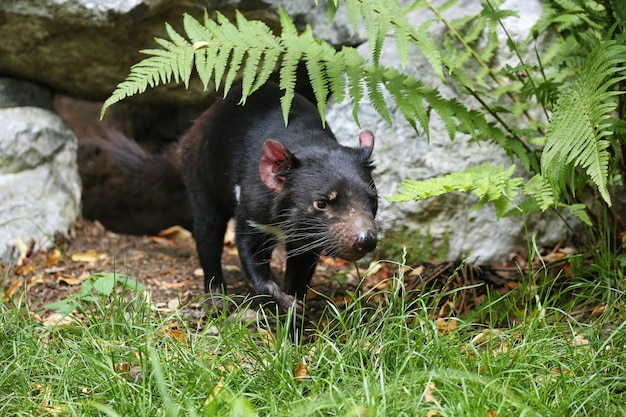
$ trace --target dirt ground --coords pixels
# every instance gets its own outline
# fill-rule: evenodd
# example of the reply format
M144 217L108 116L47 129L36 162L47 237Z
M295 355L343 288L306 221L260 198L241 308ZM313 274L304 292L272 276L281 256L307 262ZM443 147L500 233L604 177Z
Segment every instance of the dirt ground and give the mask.
M170 311L179 308L197 317L204 314L199 301L203 293L203 279L192 237L186 230L176 227L164 231L158 236L142 236L118 234L107 230L98 222L80 220L73 225L68 236L56 239L57 248L31 253L26 252L15 265L0 265L0 277L4 277L2 298L5 303L22 297L32 311L38 311L42 315L49 314L42 307L78 292L82 283L91 275L98 273L122 272L144 284L156 308L162 311ZM487 286L493 291L507 291L516 286L519 275L517 261L512 261L505 265L480 266L447 262L408 266L403 269L404 284L407 291L422 288L458 288L472 286L457 293L448 300L442 300L441 316L462 315L471 309L484 298ZM372 259L363 261L357 272L353 264L338 259L322 258L307 295L307 318L316 319L329 302L342 309L349 292L371 290L384 292L389 283L388 279L398 274L398 265L391 262L375 263ZM223 268L229 294L243 295L254 294L254 290L243 273L232 238L227 235L223 256ZM278 250L272 262L275 275L281 277L285 254ZM359 275L364 276L369 269L369 274L362 281Z

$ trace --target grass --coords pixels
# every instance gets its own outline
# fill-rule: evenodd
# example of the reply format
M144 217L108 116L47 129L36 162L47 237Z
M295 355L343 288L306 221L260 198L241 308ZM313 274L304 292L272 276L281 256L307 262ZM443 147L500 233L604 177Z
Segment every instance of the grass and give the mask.
M470 316L442 322L432 319L440 296L426 293L416 298L402 297L401 271L383 300L370 305L370 294L355 296L342 311L330 307L310 344L290 343L288 330L279 326L274 335L264 330L268 319L261 314L255 323L224 317L212 318L200 328L176 314L161 316L151 308L140 289L136 289L121 277L106 274L94 277L82 295L71 300L77 308L62 322L43 321L19 301L12 305L2 304L0 318L0 416L104 415L109 416L437 416L626 416L626 326L623 296L616 294L597 319L581 321L561 308L550 284L535 286L533 295L525 287L516 295L494 297ZM499 317L514 310L518 318L503 326L489 317Z

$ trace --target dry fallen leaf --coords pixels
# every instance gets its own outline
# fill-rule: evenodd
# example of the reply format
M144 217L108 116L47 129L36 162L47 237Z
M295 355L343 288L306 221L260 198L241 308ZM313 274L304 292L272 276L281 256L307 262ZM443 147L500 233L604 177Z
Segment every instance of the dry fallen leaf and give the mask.
M381 269L383 265L379 262L374 261L369 264L368 268L364 273L371 275L373 275L379 272Z
M517 282L509 281L505 283L505 286L510 290L511 290L515 289L519 287L519 283Z
M489 409L487 410L486 411L487 417L497 417L497 411Z
M126 363L128 362L124 363L116 363L114 364L114 368L115 372L120 373L126 373L130 371L131 367L130 363Z
M40 404L40 408L42 412L36 414L47 414L55 416L67 413L68 405L52 405L52 399L51 401L52 393L52 387L49 385L44 387L43 385L36 383L32 383L31 385L36 395L40 395L43 397Z
M131 381L139 383L143 381L143 370L142 366L138 365L131 367L129 371L128 372L128 379Z
M181 303L180 299L178 298L173 298L168 301L167 306L171 311L173 311L179 308Z
M12 298L16 294L18 290L25 288L27 290L33 287L44 283L44 278L43 274L38 274L30 277L25 281L19 280L14 281L6 290L4 294L3 293L3 298Z
M596 307L591 311L592 318L593 317L595 317L596 318L602 315L606 310L607 305L601 305Z
M424 273L425 269L424 265L420 265L415 268L409 273L409 276L415 277L420 276Z
M155 236L150 236L148 239L152 242L162 246L168 246L172 244L172 241L167 238L163 237Z
M29 289L37 285L44 284L44 278L43 274L38 274L36 275L31 277L26 280L26 289Z
M225 245L231 246L235 245L235 224L233 220L232 220L228 222L227 229L225 233L224 242Z
M455 306L453 301L446 301L440 309L438 315L438 317L450 317L454 312L454 308Z
M588 339L580 335L576 335L570 342L571 345L574 346L588 346L590 343Z
M15 295L18 290L22 288L24 284L21 280L17 280L12 283L8 288L5 293L7 298L11 298Z
M274 335L269 331L265 329L260 328L259 327L258 332L262 337L263 340L267 343L269 347L273 348L274 346Z
M191 285L192 281L188 280L184 280L179 282L175 282L163 281L155 280L160 289L172 289L179 288Z
M305 378L308 372L308 368L304 360L304 358L298 365L294 371L295 379L298 382L302 382Z
M177 340L178 342L185 343L187 342L186 332L182 331L179 324L175 323L168 323L159 329L158 333L169 338L173 340Z
M59 275L57 278L57 284L62 283L64 283L71 286L74 286L82 284L89 276L84 270L79 277L75 277Z
M438 318L435 323L437 328L437 330L441 333L447 333L451 332L456 329L457 325L457 321L455 319L449 318Z
M223 383L224 379L222 378L214 387L212 391L208 396L204 403L205 406L211 403L217 396L224 387Z
M28 255L29 249L28 245L25 244L19 235L16 240L16 247L18 251L18 257L16 263L16 265L21 265Z
M230 264L227 264L223 266L223 270L225 271L232 272L241 272L241 268L239 266Z
M176 225L160 231L158 235L159 237L166 238L170 240L189 240L193 239L191 232L180 226Z
M56 266L59 262L61 258L61 253L58 249L54 249L47 257L43 265L47 268L54 266Z
M238 250L236 246L231 247L229 246L228 246L224 248L224 253L230 256L236 257L237 255L238 257Z
M351 297L347 294L343 295L341 295L337 296L332 299L333 304L339 306L344 306L348 304L350 300Z
M423 397L426 402L434 403L438 403L438 402L434 394L434 392L436 388L436 384L432 381L430 381L427 385L424 391Z
M477 346L491 339L492 335L500 333L501 332L496 329L487 329L478 334L471 340L470 344L473 346Z
M53 312L46 317L43 321L42 324L46 327L66 326L72 323L72 319L69 315L65 315L57 312Z
M424 391L423 396L425 402L432 403L439 405L439 402L435 396L434 391L435 393L436 385L432 380L427 385ZM439 414L439 409L432 409L427 412L427 417L435 416Z
M70 257L72 261L77 262L88 263L92 263L99 260L108 258L106 254L100 254L92 249L85 252L72 254Z
M492 353L494 357L496 357L500 354L509 352L510 347L508 342L507 341L503 341L498 347L494 349Z
M19 264L14 268L14 271L17 275L24 276L32 275L35 271L33 264L30 259L23 259L21 263L17 263Z

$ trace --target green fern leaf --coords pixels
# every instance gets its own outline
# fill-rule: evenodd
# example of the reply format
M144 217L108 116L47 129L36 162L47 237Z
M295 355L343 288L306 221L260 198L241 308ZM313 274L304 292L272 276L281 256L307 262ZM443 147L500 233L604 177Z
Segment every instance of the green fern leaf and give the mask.
M279 86L285 93L281 99L281 106L285 125L287 125L289 112L295 94L296 76L297 68L302 55L302 49L300 40L297 29L291 19L283 9L279 6L279 16L282 28L281 41L285 51L281 58L280 77Z
M614 16L618 24L622 27L626 27L626 8L623 0L609 0L613 11Z
M589 216L586 205L581 203L576 204L566 205L559 205L559 207L567 208L584 224L588 226L592 226L593 224Z
M384 118L387 123L392 124L391 116L387 108L387 103L382 92L382 75L380 72L381 67L368 67L365 73L365 83L367 87L368 97L375 110Z
M428 25L423 23L418 30L411 32L412 40L419 48L431 66L434 74L441 80L445 79L443 72L443 62L441 54L441 49L429 36L427 31Z
M107 107L122 100L127 97L145 92L148 87L152 88L161 83L167 83L171 81L173 74L176 79L179 79L179 72L178 68L180 64L179 55L181 54L170 45L172 49L164 50L142 50L140 52L151 56L136 64L131 67L131 72L125 81L121 82L116 88L112 94L104 103L101 112L101 117L103 117Z
M626 53L626 46L620 45L613 41L608 41L599 44L591 53L569 87L558 100L546 132L546 144L541 159L542 173L551 185L557 200L566 190L568 181L572 179L575 167L583 169L595 185L606 203L611 206L611 200L607 187L609 154L607 150L609 143L606 137L611 134L609 118L616 105L613 97L620 92L611 90L612 86L625 77L616 75L623 70Z
M370 5L370 7L365 7L365 5L361 3L361 13L363 21L365 24L367 35L369 52L375 66L379 64L382 49L386 35L390 28L389 22L380 18L379 10L376 9L375 4Z
M305 61L305 65L314 94L319 114L322 118L322 123L325 123L326 101L328 92L327 81L323 69L323 64L321 63L320 56L314 51L307 51L304 53Z
M319 40L315 38L310 27L307 27L304 32L300 35L304 48L303 55L307 72L316 101L317 107L323 124L325 124L326 103L330 92L329 88L327 63L335 60L336 53L333 47L327 43Z
M227 66L226 67L224 85L224 94L227 94L239 74L239 70L243 62L243 59L246 53L246 39L241 34L237 27L233 24L222 14L217 14L217 22L220 28L220 36L231 50ZM246 96L244 95L241 100L244 101Z
M423 199L441 195L452 191L471 192L479 198L478 207L488 202L496 202L497 216L503 216L511 203L516 197L523 183L523 179L519 177L512 177L516 166L512 166L505 170L502 166L486 165L471 167L463 171L456 172L440 177L422 181L406 180L401 183L401 189L395 194L386 199L391 202L405 202Z
M541 174L535 174L526 184L524 188L524 194L528 195L533 197L541 211L544 211L555 205L554 196L552 189L546 179Z
M223 78L226 73L227 67L232 50L233 49L227 48L221 48L217 51L216 58L216 62L214 70L214 81L217 91L221 88ZM226 94L228 90L224 89L224 97Z
M424 132L427 140L430 140L429 127L430 118L428 113L423 104L423 98L419 93L424 84L416 80L416 84L412 84L411 94L406 87L405 80L397 74L388 74L387 79L389 80L385 85L394 101L405 118L411 125L416 132L418 128L417 121L423 128L425 125ZM397 70L389 70L390 72Z
M364 92L363 85L361 81L361 67L357 65L352 65L351 66L349 62L346 68L346 73L348 86L349 96L350 94L353 109L352 113L353 117L357 124L359 124L358 109L360 102L364 96ZM345 56L347 50L344 48L342 51L342 55Z
M237 12L236 17L238 30L242 33L242 38L246 40L245 47L247 49L246 62L242 81L244 96L249 95L259 87L265 83L275 68L281 48L279 39L275 37L268 26L264 23L260 21L247 21L242 14Z
M338 103L343 102L346 94L346 75L345 77L346 64L342 59L338 59L340 54L336 54L333 59L329 60L326 64L326 71L328 79L329 90L332 92L333 100Z
M188 14L183 14L183 26L185 31L188 35L194 49L195 57L195 65L199 76L203 84L204 90L208 89L209 84L212 77L217 59L217 49L206 39L211 39L211 34L209 30L199 22ZM205 10L205 21L209 18Z
M351 33L355 33L357 28L358 24L362 22L360 3L360 0L345 0L344 2L345 6L349 19L351 23ZM336 0L330 0L326 3L336 3ZM334 14L331 16L334 17Z
M198 47L195 52L195 63L197 72L205 90L207 89L214 73L215 65L217 58L217 50L213 48Z
M281 98L281 106L285 125L287 125L289 112L295 94L296 74L298 64L301 54L301 52L297 50L289 50L283 55L280 70L280 81L279 86L285 93Z

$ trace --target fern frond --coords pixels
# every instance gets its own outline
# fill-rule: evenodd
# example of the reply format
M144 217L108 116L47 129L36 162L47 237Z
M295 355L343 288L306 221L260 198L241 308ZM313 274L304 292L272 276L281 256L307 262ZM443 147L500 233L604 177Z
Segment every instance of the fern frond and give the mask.
M346 68L346 72L348 87L348 92L351 98L352 105L353 109L352 113L353 117L357 124L359 124L358 113L358 109L360 102L364 95L364 89L361 78L362 75L359 60L360 56L358 54L350 54L351 49L344 48L340 51L342 55L348 63ZM351 57L353 62L348 62Z
M536 174L526 182L523 187L523 194L528 197L523 200L513 208L506 212L502 217L516 216L522 214L532 214L546 211L551 208L562 209L567 209L579 219L584 224L591 226L592 222L587 212L587 207L583 203L573 204L567 204L555 201L551 186L540 174Z
M128 97L133 95L140 94L146 91L148 87L152 88L162 83L169 83L173 77L178 82L182 79L187 84L189 79L185 77L191 74L187 69L192 67L194 54L193 48L190 44L176 45L168 42L166 50L148 49L140 51L151 56L138 63L131 67L131 72L125 81L119 84L116 89L112 94L104 103L101 112L101 117L103 117L107 107Z
M407 18L408 12L416 5L401 6L399 0L345 0L344 3L354 32L358 24L363 24L367 33L369 50L374 66L379 64L383 45L387 34L392 32L402 67L406 67L408 60L408 51L411 44L418 46L432 67L436 76L444 80L442 60L439 47L427 34L428 25L424 25L416 30ZM337 0L327 0L330 21L334 18L338 4Z
M422 181L406 180L401 183L401 189L395 194L386 198L391 202L405 202L423 199L448 193L452 191L471 192L479 198L479 206L489 202L496 202L497 215L502 217L513 200L518 194L524 180L519 177L513 177L515 166L512 166L505 170L502 165L498 166L487 164L485 165L471 167L463 171L456 172L440 177Z
M229 91L232 85L239 74L239 70L243 62L244 57L247 51L248 44L248 40L243 37L237 27L233 24L223 14L217 13L217 21L219 32L212 33L213 37L221 42L220 47L229 52L229 59L226 65L224 84L224 96ZM239 15L241 13L237 12L237 20L241 21ZM244 94L241 101L245 101L246 96Z
M381 67L368 67L365 73L365 84L367 88L368 97L373 107L385 121L391 125L392 123L390 114L386 106L388 106L383 94L382 89L383 74L381 74Z
M558 100L546 132L546 144L541 159L542 173L551 185L557 201L562 194L566 192L568 182L572 180L576 166L582 168L592 181L607 204L611 206L611 199L607 188L609 153L607 136L611 134L609 119L616 106L614 98L620 92L610 89L618 82L626 78L619 74L623 71L626 58L626 46L620 45L614 41L607 41L598 44L587 59L572 83Z
M622 27L626 27L626 8L624 8L624 4L622 0L609 0L614 17L617 23Z
M183 22L186 38L179 34L167 23L166 28L170 40L156 38L156 42L164 49L148 49L140 52L151 56L131 67L131 72L125 81L119 84L109 99L104 103L101 115L105 112L107 107L131 95L142 93L148 88L174 80L188 85L194 65L206 90L212 79L219 90L223 80L224 95L241 74L244 93L244 99L266 81L274 70L279 59L285 50L280 38L275 37L267 25L259 21L248 21L241 13L237 12L235 25L223 15L217 12L215 20L209 19L206 12L203 25L186 13L183 18Z
M285 49L285 53L281 58L281 64L279 74L279 86L285 93L281 99L281 106L285 125L287 125L289 112L295 94L296 76L297 68L303 51L297 29L292 21L282 8L279 8L279 16L282 28L281 41Z

